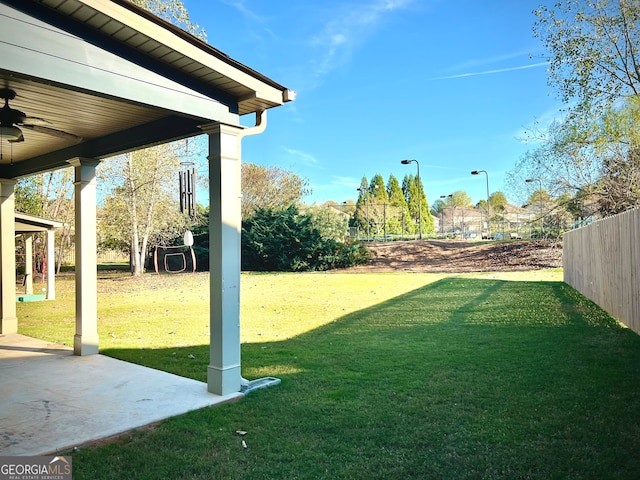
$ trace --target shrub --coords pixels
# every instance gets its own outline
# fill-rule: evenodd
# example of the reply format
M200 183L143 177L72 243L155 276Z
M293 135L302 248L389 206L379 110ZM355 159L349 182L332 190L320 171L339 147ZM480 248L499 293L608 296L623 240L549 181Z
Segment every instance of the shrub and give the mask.
M370 257L367 248L357 243L344 243L324 236L315 225L314 218L310 215L301 215L296 207L293 206L283 210L260 209L243 223L242 234L242 269L258 271L310 271L344 267L368 261Z

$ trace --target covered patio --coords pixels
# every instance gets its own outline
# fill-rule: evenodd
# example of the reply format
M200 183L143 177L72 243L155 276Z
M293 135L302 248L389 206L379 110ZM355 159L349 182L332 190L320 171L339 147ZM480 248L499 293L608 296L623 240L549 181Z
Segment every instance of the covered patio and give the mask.
M144 398L119 394L113 401L117 408L109 417L115 428L97 427L106 436L140 425L138 420L119 423L135 405L125 399L146 404L155 393L179 409L166 411L166 416L237 398L249 383L241 377L239 308L241 200L240 173L242 138L264 132L267 110L293 100L295 93L163 20L123 0L0 0L0 93L5 107L0 108L0 379L4 387L0 392L0 417L8 444L0 446L0 454L16 453L14 439L23 438L22 454L47 451L47 447L36 446L37 431L52 419L54 403L58 413L67 412L66 421L74 430L60 448L81 442L82 433L93 422L109 393L151 377ZM161 372L152 372L98 355L96 233L96 166L114 155L203 134L208 137L210 227L210 359L206 383L193 386L207 395L192 403L181 398L181 381ZM19 335L15 304L16 292L14 185L20 177L71 166L75 173L76 305L73 349L61 351L58 347L37 345ZM39 411L41 421L33 424L13 423L9 420ZM254 116L252 128L241 125L241 116ZM76 408L69 401L75 397L86 407ZM90 381L98 379L94 390L88 387ZM87 378L81 371L85 368L92 372Z
M239 392L223 395L211 395L204 383L97 354L82 357L74 356L71 348L54 344L17 334L0 335L0 378L3 385L0 406L2 433L0 437L0 454L5 455L39 455L60 453L99 440L197 409L239 400L244 395Z

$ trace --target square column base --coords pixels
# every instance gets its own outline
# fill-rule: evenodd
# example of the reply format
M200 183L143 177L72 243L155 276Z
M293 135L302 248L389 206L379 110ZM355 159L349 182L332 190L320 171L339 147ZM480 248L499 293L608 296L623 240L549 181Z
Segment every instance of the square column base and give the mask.
M77 333L74 337L74 355L79 356L91 355L99 353L99 347L98 336L92 337L85 335L77 335Z
M208 392L222 396L240 392L242 387L241 367L239 365L223 369L211 366L208 367L207 376L207 388Z
M18 332L18 322L17 317L6 317L0 319L0 334L12 334Z

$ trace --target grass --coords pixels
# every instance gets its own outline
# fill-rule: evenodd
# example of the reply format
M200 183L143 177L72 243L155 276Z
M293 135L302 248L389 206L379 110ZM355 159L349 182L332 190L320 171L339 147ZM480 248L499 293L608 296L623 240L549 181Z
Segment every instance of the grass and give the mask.
M417 478L440 479L566 479L638 478L640 458L636 455L640 442L640 338L560 281L507 281L494 275L458 276L367 274L242 275L243 374L247 379L273 375L283 380L280 386L252 393L239 403L196 411L161 423L152 431L134 432L115 443L74 453L74 478L187 479L308 479ZM100 330L103 353L205 381L208 359L206 306L206 283L201 276L147 277L141 281L106 276L100 280ZM69 342L73 335L73 290L62 280L56 302L19 304L20 333ZM235 430L247 431L244 449ZM43 321L51 307L54 320L45 326Z

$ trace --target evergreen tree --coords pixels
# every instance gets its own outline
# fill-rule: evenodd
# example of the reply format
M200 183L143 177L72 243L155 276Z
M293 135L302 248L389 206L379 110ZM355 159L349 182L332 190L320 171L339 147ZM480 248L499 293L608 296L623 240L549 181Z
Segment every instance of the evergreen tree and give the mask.
M421 225L421 232L424 234L435 234L435 227L434 220L430 213L429 208L428 202L424 190L421 177L420 179L414 179L419 198L420 217Z
M374 230L375 235L382 235L387 233L387 210L389 203L387 192L382 175L376 174L371 180L369 189L371 196L371 202L369 206L369 216L371 225Z
M369 188L371 195L377 204L382 204L389 203L389 200L383 178L380 174L376 174L371 180Z
M345 229L344 219L324 207L315 210L309 214L300 214L296 206L293 205L286 209L259 209L243 223L241 240L242 250L242 269L260 271L300 271L327 270L333 268L341 268L368 262L370 258L368 250L360 243L338 241L335 236L344 237ZM334 217L329 219L326 214Z
M360 231L359 236L361 237L365 236L369 238L370 228L369 220L370 222L369 212L370 196L368 179L364 176L358 189L359 193L356 204L356 208L351 225L357 227Z
M388 232L392 234L403 234L408 232L407 228L410 218L407 203L400 185L396 177L392 174L389 178L387 185L387 190L390 206L390 213L388 221Z
M392 174L389 178L387 185L387 193L390 204L397 206L405 206L407 205L405 197L401 187L396 177Z
M405 200L406 203L409 204L409 194L411 186L411 182L413 181L413 175L407 174L406 173L403 179L402 188L402 189Z
M404 176L403 185L403 191L407 204L412 227L408 230L412 233L417 233L419 230L419 191L415 175L409 174Z

